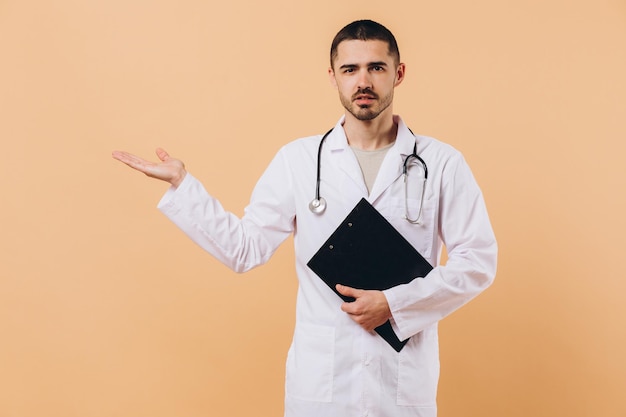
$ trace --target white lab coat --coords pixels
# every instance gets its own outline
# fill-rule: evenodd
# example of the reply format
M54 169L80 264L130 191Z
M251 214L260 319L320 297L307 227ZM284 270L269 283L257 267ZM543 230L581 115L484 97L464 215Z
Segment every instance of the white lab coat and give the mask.
M250 202L242 219L228 212L189 173L177 189L168 190L158 207L195 242L233 270L243 272L266 262L289 234L294 233L298 287L295 331L286 366L285 417L341 417L364 416L387 417L436 417L436 394L439 372L437 323L490 285L495 275L497 247L480 190L461 154L450 146L428 137L413 135L399 117L394 117L399 126L396 141L386 155L369 196L355 155L350 149L340 120L324 143L321 162L321 194L329 204L322 215L313 214L307 206L315 194L317 152L321 136L304 138L285 145L274 158L254 189ZM437 266L424 278L384 291L392 312L392 324L400 340L411 338L399 354L374 332L368 333L352 321L340 308L342 302L305 264L363 196L368 199L432 265L438 265L443 243L447 246L448 260L445 266ZM428 174L421 225L411 224L404 219L405 209L404 186L401 175L404 158L412 152L417 138L417 153L427 162ZM418 212L423 172L421 164L412 160L409 174L409 206L413 217Z

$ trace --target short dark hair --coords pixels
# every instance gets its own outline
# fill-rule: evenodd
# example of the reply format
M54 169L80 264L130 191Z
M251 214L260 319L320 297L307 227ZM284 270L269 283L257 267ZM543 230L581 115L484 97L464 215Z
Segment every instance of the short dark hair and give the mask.
M344 41L351 40L379 40L388 43L388 52L393 57L397 64L400 63L400 55L397 43L395 37L386 27L379 23L369 20L357 20L347 25L337 33L332 42L330 52L330 63L332 69L334 60L337 56L337 49L339 44Z

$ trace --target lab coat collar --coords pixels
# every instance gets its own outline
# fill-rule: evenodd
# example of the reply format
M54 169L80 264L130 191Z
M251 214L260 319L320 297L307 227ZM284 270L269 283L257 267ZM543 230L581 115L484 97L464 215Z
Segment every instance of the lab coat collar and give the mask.
M345 116L342 116L337 123L327 138L328 148L333 151L348 149L349 145L348 144L347 137L343 128L343 124L345 120Z
M399 115L393 115L394 122L398 124L398 128L396 140L394 145L389 151L393 150L401 155L406 156L412 153L415 142L415 138ZM348 149L349 145L347 139L343 126L345 120L345 116L342 116L336 124L333 130L329 135L327 139L328 147L334 151Z
M398 124L398 129L396 139L394 145L390 148L386 157L381 166L375 182L367 200L373 203L402 173L402 166L405 158L413 152L413 148L416 142L415 136L411 132L399 116L394 115L394 122ZM342 155L341 158L343 162L339 164L340 168L345 171L362 190L365 195L367 194L361 171L353 152L341 152L349 149L349 145L347 139L343 126L346 116L342 116L327 139L328 147L332 154L337 156Z
M395 144L394 147L400 156L405 157L413 153L413 150L416 143L416 138L415 136L400 117L401 116L394 115L394 120L398 125L398 130Z
M374 204L377 199L402 175L402 169L405 158L412 153L415 143L415 137L408 128L399 116L394 115L394 121L398 126L396 139L394 145L388 152L380 168L374 184L370 192L369 198L370 202Z

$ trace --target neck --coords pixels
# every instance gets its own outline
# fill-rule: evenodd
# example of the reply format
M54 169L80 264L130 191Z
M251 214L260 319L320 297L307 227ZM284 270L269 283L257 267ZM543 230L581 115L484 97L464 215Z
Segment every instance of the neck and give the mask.
M349 145L359 149L366 150L375 150L386 146L394 142L397 134L397 123L394 122L391 112L387 114L380 114L377 118L367 121L358 120L351 114L347 112L343 126Z

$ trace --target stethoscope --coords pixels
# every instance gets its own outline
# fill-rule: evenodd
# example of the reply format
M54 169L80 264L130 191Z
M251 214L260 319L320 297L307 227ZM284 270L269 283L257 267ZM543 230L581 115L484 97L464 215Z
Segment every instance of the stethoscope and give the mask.
M403 166L403 173L405 205L405 218L409 223L416 224L421 224L420 218L421 219L426 182L428 174L427 166L424 160L416 153L416 142L414 145L413 152L404 159ZM411 218L409 215L408 200L408 184L407 180L408 176L408 168L411 158L418 160L422 165L424 171L424 175L419 210L416 218ZM322 138L319 145L317 159L317 164L316 187L315 197L309 204L309 209L316 214L322 214L325 210L327 206L326 200L320 196L321 161L321 153L323 144L328 135L332 132L334 128L326 132Z

